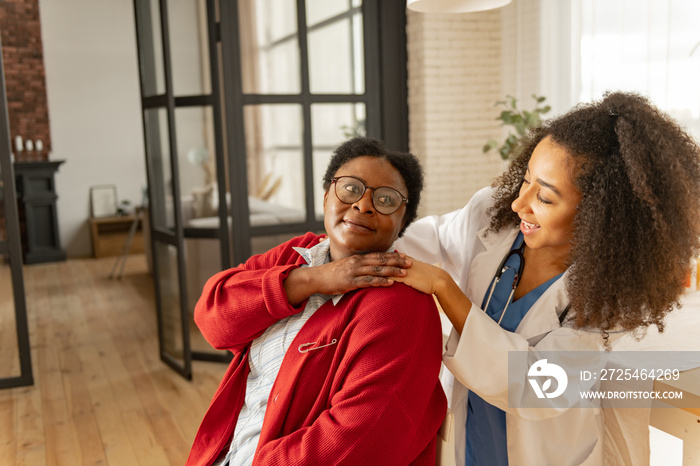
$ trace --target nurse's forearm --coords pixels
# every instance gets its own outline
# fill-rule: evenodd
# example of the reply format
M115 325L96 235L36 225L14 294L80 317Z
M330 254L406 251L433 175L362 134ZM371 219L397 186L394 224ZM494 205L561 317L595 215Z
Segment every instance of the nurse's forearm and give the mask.
M436 286L435 295L442 309L449 319L457 332L461 335L464 324L472 306L471 302L449 275L444 279L439 281L439 284Z

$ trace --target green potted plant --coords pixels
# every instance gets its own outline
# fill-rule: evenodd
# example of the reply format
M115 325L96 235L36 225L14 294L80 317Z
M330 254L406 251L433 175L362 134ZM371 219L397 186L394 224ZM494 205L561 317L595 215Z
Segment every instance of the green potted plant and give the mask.
M548 113L552 108L548 105L544 105L545 97L533 94L532 96L535 101L535 108L529 111L517 109L517 98L506 94L506 100L498 101L493 105L503 107L503 109L500 114L496 119L502 121L502 126L511 126L515 133L510 130L504 142L500 144L494 139L489 140L483 147L483 152L486 153L496 148L503 160L508 160L511 156L515 147L522 136L530 129L538 125L541 121L541 115Z

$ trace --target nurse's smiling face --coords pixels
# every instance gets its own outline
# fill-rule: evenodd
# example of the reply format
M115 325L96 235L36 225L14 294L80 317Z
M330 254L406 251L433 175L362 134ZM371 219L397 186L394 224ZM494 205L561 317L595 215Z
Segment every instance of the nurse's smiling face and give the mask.
M377 212L372 201L373 190L368 188L359 200L351 204L341 203L336 194L336 183L333 183L324 196L324 225L331 242L330 249L331 259L336 260L356 254L387 251L397 238L405 222L406 205L402 204L395 213L385 215ZM396 168L383 158L370 156L360 156L349 161L340 167L334 175L337 178L344 176L352 176L362 181L367 187L390 187L405 196L408 191L402 176Z
M536 147L529 161L528 169L523 181L518 198L512 203L512 208L521 219L520 229L524 236L526 246L534 250L540 249L558 257L567 258L570 251L573 232L573 219L582 196L573 183L573 162L567 151L553 141L550 137L546 137Z

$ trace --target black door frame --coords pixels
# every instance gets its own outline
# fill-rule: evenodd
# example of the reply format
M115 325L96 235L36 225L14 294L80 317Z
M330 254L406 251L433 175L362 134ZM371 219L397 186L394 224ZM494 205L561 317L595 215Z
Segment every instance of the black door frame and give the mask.
M0 260L6 256L10 264L15 313L15 320L20 370L20 375L0 378L0 389L33 385L32 365L23 274L22 250L13 166L11 158L12 153L7 102L1 44L0 45L0 173L2 177L2 190L0 200L0 207L4 208L5 228L8 240L0 240Z

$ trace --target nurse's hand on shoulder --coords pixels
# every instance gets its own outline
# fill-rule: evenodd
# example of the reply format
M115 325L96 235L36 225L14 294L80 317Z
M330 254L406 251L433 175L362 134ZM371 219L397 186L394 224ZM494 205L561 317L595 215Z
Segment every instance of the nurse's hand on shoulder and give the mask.
M406 268L412 265L405 254L389 252L356 255L332 261L321 266L297 268L291 271L284 283L289 303L296 306L315 293L330 295L342 294L359 288L391 286L396 278L404 276Z
M413 288L427 294L436 294L441 285L445 280L452 280L448 273L441 268L407 257L411 264L405 276L396 277L395 281L404 283Z
M395 281L404 283L418 290L428 294L433 294L437 299L444 313L449 319L457 332L461 334L464 325L471 308L472 304L468 297L464 294L457 284L446 271L438 267L414 259L408 258L412 264L404 277L395 277Z

